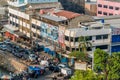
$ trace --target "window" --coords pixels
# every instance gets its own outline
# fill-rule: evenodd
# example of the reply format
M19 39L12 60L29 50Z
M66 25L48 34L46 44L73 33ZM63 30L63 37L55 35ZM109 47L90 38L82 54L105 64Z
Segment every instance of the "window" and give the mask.
M16 27L20 27L19 26L16 22Z
M70 41L73 42L74 40L74 38L72 37L70 37Z
M78 42L79 38L77 36L75 39L75 42Z
M96 36L96 40L104 39L108 39L108 34L104 34L106 35L98 35Z
M96 48L103 49L108 49L108 45L103 45L99 46L96 46Z
M70 47L66 46L66 50L69 51L70 51Z
M109 13L109 15L114 15L111 13Z
M108 8L108 6L106 5L102 6L105 8Z
M119 7L115 7L115 10L119 10Z
M98 11L98 14L102 14L102 11Z
M91 47L89 47L88 46L87 51L92 51Z
M97 35L96 38L96 40L98 40L102 39L102 35Z
M104 35L103 34L103 39L108 39L108 34Z
M36 37L36 35L37 34L33 33L33 36Z
M98 4L98 7L102 7L102 4Z
M107 13L105 12L102 13L105 15L107 15Z
M92 40L92 36L87 36L87 41Z
M75 51L75 48L72 48L72 51Z
M113 6L109 6L109 9L113 9Z
M35 28L35 26L36 25L32 24L32 28Z
M67 36L65 36L65 40L69 41L69 37Z
M10 24L12 24L12 21L10 21Z

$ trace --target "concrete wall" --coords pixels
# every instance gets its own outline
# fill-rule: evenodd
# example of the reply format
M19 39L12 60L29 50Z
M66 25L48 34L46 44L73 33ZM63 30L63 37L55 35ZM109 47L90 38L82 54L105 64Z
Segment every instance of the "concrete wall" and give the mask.
M97 12L97 4L87 3L85 3L85 14L93 16L96 16Z

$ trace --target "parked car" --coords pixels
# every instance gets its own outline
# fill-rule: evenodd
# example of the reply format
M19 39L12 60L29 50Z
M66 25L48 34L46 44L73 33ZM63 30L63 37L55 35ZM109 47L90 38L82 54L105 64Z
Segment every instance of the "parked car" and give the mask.
M62 68L61 71L61 73L65 75L65 76L69 76L72 75L72 70L69 68Z
M55 72L59 72L60 70L58 66L52 64L50 65L49 66L49 70Z
M0 49L5 50L3 51L7 50L7 46L5 45L0 45Z
M29 57L30 60L32 61L36 60L37 56L34 54L30 54Z
M29 66L28 69L28 73L30 76L31 77L37 78L38 76L43 75L45 70L43 68L36 66Z
M41 60L40 65L44 66L45 67L49 67L49 62L46 60Z
M3 45L5 43L1 42L0 41L0 45Z
M68 67L64 64L58 64L59 69L62 70L60 69L65 68Z
M11 47L7 46L6 52L7 51L11 53L12 51Z

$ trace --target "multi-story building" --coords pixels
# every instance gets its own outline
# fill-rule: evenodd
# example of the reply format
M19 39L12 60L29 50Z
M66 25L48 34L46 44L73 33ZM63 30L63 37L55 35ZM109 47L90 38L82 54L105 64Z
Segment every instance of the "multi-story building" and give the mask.
M97 0L97 16L105 16L116 15L120 15L120 0Z
M20 30L18 31L22 32L21 35L22 34L21 36L26 35L28 38L27 37L27 41L29 37L30 39L31 38L33 33L32 34L31 29L32 23L31 25L32 17L32 16L36 14L35 12L37 12L41 9L46 8L57 8L62 9L62 7L60 3L56 0L43 0L37 1L39 0L32 0L34 1L30 0L18 0L12 1L14 0L9 0L8 2L9 6L8 11L9 9L9 15L8 13L9 17L9 21L10 25L8 25L5 26L8 28L8 26L11 26L12 32L10 30L9 32L7 31L5 35L14 40L16 40L18 36L19 35L20 35L21 34L16 31ZM16 33L17 36L15 36L14 37L13 32ZM38 31L37 31L38 33L40 32ZM12 28L16 28L14 29Z
M103 23L104 21L104 26L105 24L108 25L111 30L110 37L111 35L110 42L110 53L115 52L120 52L120 42L119 44L120 40L120 33L119 29L120 31L119 24L120 26L119 20L120 22L120 16L118 15L114 15L116 16L105 16L107 17L103 16L104 17L98 17L94 19L97 20L104 19Z
M99 48L109 52L113 52L120 51L119 46L119 38L118 28L117 23L119 26L119 22L120 16L102 17L93 17L86 15L84 15L68 11L57 9L55 8L59 8L61 7L57 5L51 6L54 8L49 9L45 7L44 9L40 9L44 7L40 6L35 6L31 3L32 4L28 6L30 7L24 6L25 7L21 6L17 7L12 5L8 8L9 12L9 25L5 25L6 28L8 28L6 32L5 31L5 35L13 40L17 41L21 38L25 40L23 41L30 44L31 42L31 40L38 43L39 44L44 46L45 51L55 51L59 53L61 52L59 52L61 49L67 53L69 53L76 50L76 51L79 50L79 37L84 36L86 36L90 38L88 39L92 44L92 48L90 47L87 48L87 50L90 54L91 53L97 48ZM112 34L112 29L115 34ZM117 41L113 39L116 39L113 37L116 37Z
M87 15L96 16L97 14L96 15L97 11L97 2L93 1L86 1L85 4L85 14Z

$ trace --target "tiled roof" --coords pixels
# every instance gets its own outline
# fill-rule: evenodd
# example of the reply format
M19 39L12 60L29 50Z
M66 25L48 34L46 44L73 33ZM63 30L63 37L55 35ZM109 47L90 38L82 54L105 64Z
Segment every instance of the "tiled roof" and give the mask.
M71 19L76 17L81 15L80 14L68 11L62 10L61 11L54 13L56 16L66 17L64 18Z

